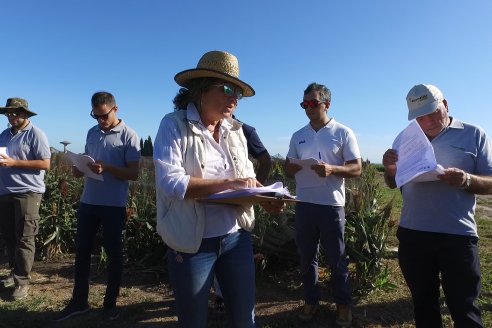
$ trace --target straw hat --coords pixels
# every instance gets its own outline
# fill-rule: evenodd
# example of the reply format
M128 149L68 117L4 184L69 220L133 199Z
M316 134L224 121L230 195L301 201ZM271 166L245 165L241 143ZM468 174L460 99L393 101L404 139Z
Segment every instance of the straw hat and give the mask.
M25 111L26 112L28 117L32 116L37 115L37 114L29 110L28 106L28 102L24 99L20 98L9 98L8 100L7 98L6 106L4 107L0 107L0 114L4 114L9 112L13 112L20 109Z
M211 51L204 54L200 59L195 69L190 69L177 73L174 78L177 84L184 87L188 87L188 82L194 79L206 77L219 78L232 83L242 88L244 97L249 97L254 95L255 93L254 89L249 85L239 79L239 66L237 58L232 54L222 51Z

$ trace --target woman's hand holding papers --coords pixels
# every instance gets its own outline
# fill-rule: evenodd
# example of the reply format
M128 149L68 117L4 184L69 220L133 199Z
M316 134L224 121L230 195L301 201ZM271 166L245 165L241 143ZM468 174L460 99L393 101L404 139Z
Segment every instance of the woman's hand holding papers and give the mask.
M237 190L245 189L248 188L252 188L260 186L263 186L254 178L235 178L237 179L233 179L230 181L230 185L228 189Z

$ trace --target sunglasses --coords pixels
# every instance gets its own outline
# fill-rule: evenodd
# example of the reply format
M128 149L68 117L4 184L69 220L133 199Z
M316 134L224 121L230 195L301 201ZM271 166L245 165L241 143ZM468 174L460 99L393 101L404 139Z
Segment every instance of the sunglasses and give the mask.
M243 93L242 89L238 88L235 88L229 85L225 84L217 84L219 85L215 85L215 86L223 88L223 91L225 95L229 97L233 97L239 100L243 97Z
M315 99L312 100L304 100L304 101L300 103L300 105L303 109L319 107L318 106L321 104L326 102L321 102Z
M91 111L90 116L94 119L99 120L99 119L103 120L107 120L109 115L115 108L116 107L112 107L107 113L99 115L93 113L93 111Z
M9 118L16 118L20 116L20 113L5 113L4 115Z

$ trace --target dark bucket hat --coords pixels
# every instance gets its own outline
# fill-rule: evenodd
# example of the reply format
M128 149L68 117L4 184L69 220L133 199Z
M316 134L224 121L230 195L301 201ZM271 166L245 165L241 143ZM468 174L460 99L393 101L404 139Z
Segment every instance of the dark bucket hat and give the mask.
M6 106L4 107L0 107L0 114L4 114L9 112L13 112L20 109L26 112L28 116L29 117L33 116L37 114L29 110L28 106L28 102L24 99L20 98L9 98L8 100L7 98Z

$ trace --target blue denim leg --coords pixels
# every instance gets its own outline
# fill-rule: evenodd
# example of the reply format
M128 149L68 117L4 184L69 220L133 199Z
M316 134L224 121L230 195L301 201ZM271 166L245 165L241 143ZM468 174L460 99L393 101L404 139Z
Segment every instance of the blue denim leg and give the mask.
M242 229L237 232L226 236L222 238L219 252L219 256L215 268L215 272L223 295L227 316L231 327L242 328L248 328L255 327L255 270L251 234Z
M295 216L295 238L300 258L300 269L301 279L303 286L305 303L313 305L319 303L320 296L318 284L318 255L320 232L315 217L310 215L310 204L306 203L296 203Z
M326 256L327 263L331 270L331 282L334 300L338 304L351 304L351 290L348 271L348 260L345 251L344 235L345 219L344 207L321 205L306 203L297 203L295 224L296 232L296 241L300 257L300 263L301 277L304 288L304 296L306 304L318 304L320 298L318 282L318 253L319 245L320 241Z
M203 239L199 250L193 254L181 253L168 249L168 264L170 280L173 287L179 324L183 328L198 328L207 326L208 299L215 271L222 290L230 327L248 328L255 327L254 318L255 288L253 255L250 232L240 231L220 237Z
M108 256L108 276L106 293L104 303L105 306L111 306L115 304L121 283L122 269L122 231L126 214L124 207L117 207L92 205L81 203L77 213L76 261L75 262L75 278L73 294L73 299L78 303L84 304L88 301L89 285L89 279L92 249L97 231L102 224L103 229L103 245Z
M345 249L344 235L345 227L345 212L343 207L339 206L322 206L324 211L323 219L325 223L320 225L321 236L320 239L326 259L328 265L331 271L331 278L330 283L332 290L334 300L336 304L351 304L351 294L352 292L349 277L348 265L349 261Z

